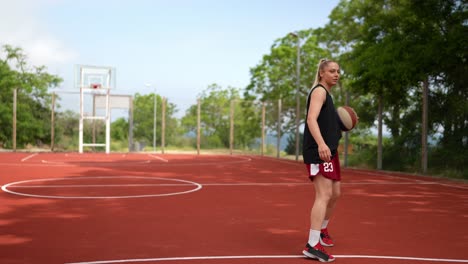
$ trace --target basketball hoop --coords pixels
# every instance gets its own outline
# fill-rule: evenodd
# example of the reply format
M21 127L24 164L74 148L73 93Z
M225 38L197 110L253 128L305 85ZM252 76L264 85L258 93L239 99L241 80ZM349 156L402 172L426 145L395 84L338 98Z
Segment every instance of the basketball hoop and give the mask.
M94 89L100 89L101 88L101 84L91 84L91 88Z
M83 147L88 146L97 146L96 143L84 143L84 121L87 120L101 119L105 121L106 132L105 143L99 143L98 146L105 146L106 150L106 153L110 153L110 90L115 87L115 68L107 67L79 65L75 65L75 78L76 88L80 88L80 112L79 135L78 139L79 141L79 152L83 154ZM105 99L105 116L99 116L93 111L92 116L84 116L84 102L85 94L92 95L94 100L96 94L101 94L102 92L106 92Z

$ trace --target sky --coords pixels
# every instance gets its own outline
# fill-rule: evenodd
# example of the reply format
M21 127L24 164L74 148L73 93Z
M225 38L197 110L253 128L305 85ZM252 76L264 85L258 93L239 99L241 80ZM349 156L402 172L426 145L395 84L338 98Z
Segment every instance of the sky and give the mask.
M328 23L328 16L340 0L147 0L14 0L0 0L0 45L8 44L22 48L28 58L30 65L38 66L45 65L49 73L58 75L65 80L57 90L79 90L74 85L75 64L111 67L116 69L116 86L112 93L127 95L157 93L176 105L179 110L176 116L183 116L190 105L196 104L197 96L211 84L215 83L225 88L229 86L244 89L251 79L249 70L259 64L263 56L267 54L275 40L295 31L321 27ZM64 93L63 100L72 100L71 104L62 103L62 107L79 103L68 98Z

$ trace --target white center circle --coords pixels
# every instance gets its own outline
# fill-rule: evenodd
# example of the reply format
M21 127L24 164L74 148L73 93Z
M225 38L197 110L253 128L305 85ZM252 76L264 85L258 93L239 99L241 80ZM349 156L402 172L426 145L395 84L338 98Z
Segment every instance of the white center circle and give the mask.
M91 177L80 177L39 179L20 181L14 182L3 185L1 189L5 192L12 194L29 197L57 199L115 199L138 198L152 197L169 196L185 194L197 191L201 189L202 185L195 182L177 179L162 178L154 177L132 176L95 176ZM53 181L78 180L89 180L91 179L133 179L154 180L158 180L176 182L176 184L166 184L166 185L179 186L189 185L194 187L192 189L183 191L166 193L134 195L110 196L70 196L48 195L40 195L22 192L14 191L8 188L20 187L25 188L49 188L56 187L54 188L67 187L108 187L145 186L152 186L144 184L136 185L82 185L78 186L74 185L61 186L55 185L49 186L45 185L39 186L21 186L22 184L38 182ZM159 184L159 186L166 186L163 184Z

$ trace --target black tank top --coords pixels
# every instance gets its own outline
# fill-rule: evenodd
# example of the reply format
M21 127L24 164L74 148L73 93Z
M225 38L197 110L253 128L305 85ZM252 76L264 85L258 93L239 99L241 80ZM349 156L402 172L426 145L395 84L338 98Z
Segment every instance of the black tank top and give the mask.
M332 98L327 89L320 84L319 84L312 88L308 95L306 111L306 120L304 128L303 149L303 159L305 164L314 164L323 163L318 154L318 146L310 131L307 123L307 119L310 105L311 94L317 87L321 87L326 90L326 99L319 113L317 120L320 132L325 142L330 149L333 156L336 155L339 141L342 136L337 113Z

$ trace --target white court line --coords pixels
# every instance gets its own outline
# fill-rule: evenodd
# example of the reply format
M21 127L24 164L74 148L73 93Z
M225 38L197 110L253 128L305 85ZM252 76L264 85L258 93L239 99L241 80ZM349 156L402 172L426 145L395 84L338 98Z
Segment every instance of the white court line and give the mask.
M461 186L455 185L446 184L442 183L436 183L434 184L443 185L441 186L456 188L461 189L468 190L468 187Z
M223 161L202 162L184 163L173 163L170 165L177 166L203 166L207 165L214 166L220 166L236 164L241 163L249 162L252 160L248 158L241 160Z
M280 159L272 157L264 156L248 156L254 159L263 160L267 160L274 161L280 163L288 164L289 165L300 166L304 166L302 161L298 161L286 159Z
M131 187L159 187L186 186L190 186L194 184L112 184L90 185L73 185L69 184L71 185L29 185L15 186L11 186L9 187L10 189L15 188L15 189L20 188L40 188L38 189L45 188L99 188L104 187L102 188L112 187L110 188L119 187L126 187L124 188Z
M392 175L389 173L397 173L399 172L385 171L375 171L375 172L356 169L350 168L350 170L360 174L364 174L379 177L384 176L382 177L387 177L397 179L401 179L416 182L419 184L422 184L432 180L432 182L426 184L435 184L443 186L466 190L468 189L468 187L456 185L446 184L448 183L433 182L434 178L430 176L424 175L416 175L406 174L402 173L402 176ZM270 157L264 156L259 157L255 157L255 159L266 160L271 160L280 163L292 165L299 165L303 163L292 160L287 160ZM421 177L426 180L411 178L414 177ZM409 176L411 177L404 177Z
M333 255L339 258L358 258L379 259L386 259L405 260L426 261L449 262L468 263L468 259L450 259L430 258L410 257L389 256L381 256L361 255Z
M66 263L67 264L108 264L112 263L145 262L172 261L179 261L202 260L214 260L237 259L275 259L298 258L307 258L302 255L253 255L251 256L211 256L189 257L182 257L160 258L134 259L107 260L80 262ZM410 260L421 261L427 261L450 262L455 262L468 263L468 259L449 259L427 258L410 257L388 256L381 256L359 255L333 255L337 258L357 258L380 259Z
M38 167L45 166L77 166L80 164L89 164L98 166L115 167L133 165L145 165L151 163L151 160L139 161L118 162L108 161L73 161L73 160L65 162L63 161L55 161L41 160L41 163L32 164L30 163L20 164L4 163L0 163L0 166L17 166L15 167L24 166ZM171 163L167 159L165 163L152 163L152 165L157 166L195 166L216 165L218 166L249 162L253 160L251 158L241 157L237 157L241 159L237 160L221 161L201 162L177 163L179 162ZM161 160L162 158L154 156Z
M249 158L244 160L227 161L217 162L201 162L179 163L170 163L169 161L165 163L151 163L151 160L127 162L119 162L107 161L109 162L101 161L71 161L67 162L57 161L53 161L41 160L41 163L37 163L33 164L29 163L22 164L8 163L0 163L0 166L7 166L22 167L27 166L31 167L54 166L68 167L73 166L79 166L80 164L97 166L114 167L119 167L133 165L144 165L151 164L154 166L176 166L180 167L185 166L195 166L218 165L216 166L228 165L247 162L251 161Z
M162 158L161 157L150 154L147 155L149 156L162 161L167 163L168 161L169 163L169 160Z
M97 164L101 163L106 164L113 164L113 166L117 165L115 164L122 165L142 164L146 164L151 162L149 160L143 161L133 161L119 162L108 160L110 161L103 160L91 161L93 160L81 161L72 161L74 160L68 161L53 161L41 160L42 163L47 164L53 164L58 165L69 164L73 165L78 164Z
M71 184L65 185L32 185L10 186L10 188L73 188L82 188L93 187L97 188L102 187L150 187L183 186L187 186L194 185L191 183L182 183L178 184L105 184L75 185ZM206 184L199 183L200 185L205 186L214 186L212 187L221 186L230 186L234 187L239 186L305 186L309 186L313 184L309 182L305 182L303 183L204 183ZM341 185L416 185L432 185L435 183L344 183Z
M119 187L168 187L191 186L195 185L191 182L186 183L170 184L96 184L92 184L88 185L84 184L78 185L69 184L65 185L12 185L8 186L8 189L35 188L40 189L63 188L103 188L112 187L110 188ZM311 183L214 183L200 184L198 185L205 186L259 186L288 186L311 185ZM50 181L50 179L45 179L45 181Z
M18 163L0 163L0 166L19 167L48 167L52 166L57 167L66 167L75 166L77 165L65 164L67 163L57 164L52 164L34 163L26 163L22 164Z
M9 183L2 186L1 189L5 192L21 196L40 198L63 199L116 199L139 198L168 196L192 193L202 189L202 185L198 183L184 180L168 178L147 177L139 176L93 176L91 177L85 177L63 178L57 178L39 179L27 180ZM74 179L72 180L102 179L110 179L112 178L132 178L154 180L162 180L179 182L183 184L189 184L195 186L195 188L190 190L177 192L157 194L130 195L116 196L65 196L43 195L38 195L13 191L8 188L19 187L14 185L20 185L24 183L38 182L45 181L54 181L67 180Z
M431 178L430 176L418 175L407 175L405 176L420 177L424 177L425 180L418 179L414 179L410 177L399 176L386 174L387 173L377 172L373 173L369 171L354 171L357 173L370 175L375 176L380 176L399 179L408 180L415 182L419 183L418 184L430 182L431 184L442 185L442 186L455 188L462 189L466 190L468 187L456 185L451 185L451 184L436 182L432 180L437 179L438 178Z
M411 181L422 182L426 182L420 179L416 179L409 177L399 176L387 174L388 173L383 172L375 171L377 172L366 171L362 171L358 170L360 171L355 171L356 173L363 174L380 177L380 176L392 178L407 180ZM414 176L409 174L405 176L410 176L417 177L419 176Z
M23 162L39 154L37 153L33 153L35 154L32 154L22 159L21 158L21 162Z
M314 184L311 182L296 182L294 183L206 183L201 185L206 186L285 186L296 185L298 186L305 185L309 186ZM375 183L361 182L357 182L355 183L343 183L340 185L432 185L435 183Z

